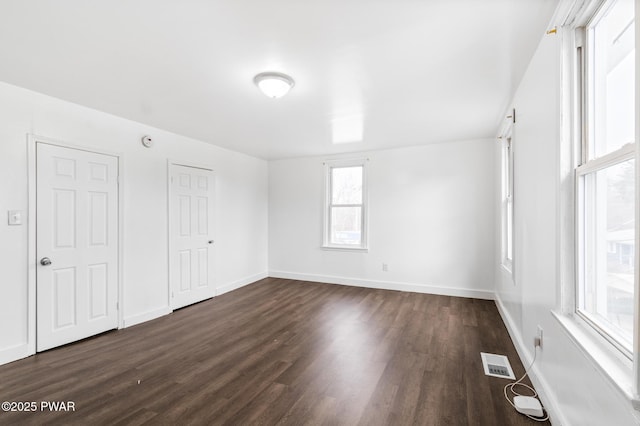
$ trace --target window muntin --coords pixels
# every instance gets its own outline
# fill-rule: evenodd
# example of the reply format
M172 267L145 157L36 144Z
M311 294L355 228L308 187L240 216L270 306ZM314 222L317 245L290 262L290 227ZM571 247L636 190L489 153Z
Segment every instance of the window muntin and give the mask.
M587 134L581 135L582 163L576 169L577 189L577 278L576 312L626 355L632 358L635 285L635 155L635 40L633 0L608 1L587 28L586 62L581 68L587 77L582 98L587 105L580 105L586 112L584 128ZM583 50L581 46L577 53L580 60Z
M366 196L365 187L365 166L363 161L352 163L337 162L327 164L327 195L324 246L336 248L352 248L359 249L366 248L365 221L365 214L366 210L365 203Z

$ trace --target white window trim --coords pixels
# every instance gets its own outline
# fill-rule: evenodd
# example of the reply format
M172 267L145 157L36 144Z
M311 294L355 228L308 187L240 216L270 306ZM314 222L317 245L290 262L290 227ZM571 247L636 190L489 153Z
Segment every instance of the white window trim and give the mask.
M515 253L515 226L514 179L515 175L514 170L513 127L515 113L514 109L511 116L507 117L507 122L500 134L499 140L501 141L500 154L501 163L500 166L500 179L501 184L500 207L501 246L500 248L502 269L513 277L514 275ZM509 187L508 189L512 212L511 219L511 241L507 242L508 236L507 228L508 224L508 202L505 193L505 172L508 167L509 171L508 181ZM507 255L509 242L511 246L512 255L510 260ZM510 158L504 158L507 154ZM508 162L509 166L504 162Z
M514 233L515 217L514 190L513 177L515 176L513 168L514 164L513 147L513 142L511 136L511 128L510 126L507 135L503 137L502 148L503 161L502 168L502 190L501 211L502 233L502 267L513 276L514 252L514 247L515 237ZM509 223L509 203L511 203L511 223ZM509 224L511 227L511 241L509 241L509 234L508 230ZM508 257L509 245L511 246L511 258ZM509 188L505 188L505 179L507 179L506 185ZM504 177L506 172L508 176Z
M348 159L341 159L327 160L324 162L325 196L323 206L323 242L321 248L324 250L329 250L353 252L368 252L368 166L367 168L368 158L350 158ZM330 212L331 204L331 169L337 167L356 167L361 165L363 169L362 196L362 221L361 228L362 236L360 245L331 244L330 240L331 218Z

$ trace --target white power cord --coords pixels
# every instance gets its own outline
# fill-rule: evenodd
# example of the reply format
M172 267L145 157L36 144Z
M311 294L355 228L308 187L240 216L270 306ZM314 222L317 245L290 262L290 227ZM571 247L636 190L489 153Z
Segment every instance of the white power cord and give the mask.
M534 348L534 356L533 360L530 365L526 370L522 377L516 381L508 384L504 388L504 395L507 400L515 409L516 407L508 395L507 390L508 390L515 396L526 396L518 392L515 389L516 386L521 386L529 390L533 395L525 395L535 398L537 398L538 395L534 388L526 384L521 382L528 374L536 360L537 354L537 345ZM549 420L549 415L543 407L543 411L546 413L544 417L537 417L522 413L526 416L531 419L539 422L543 422Z

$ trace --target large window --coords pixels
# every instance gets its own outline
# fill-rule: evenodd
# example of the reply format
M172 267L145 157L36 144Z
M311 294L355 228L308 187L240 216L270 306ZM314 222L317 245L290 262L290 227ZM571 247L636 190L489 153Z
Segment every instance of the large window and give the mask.
M325 224L324 247L331 248L362 249L367 248L366 229L366 184L365 161L334 161L325 163L326 179Z
M635 278L635 211L636 207L635 186L635 55L634 0L615 0L605 2L584 30L584 45L578 46L578 79L580 83L581 149L579 165L576 169L577 250L577 279L576 312L621 351L631 358L633 350L634 298Z

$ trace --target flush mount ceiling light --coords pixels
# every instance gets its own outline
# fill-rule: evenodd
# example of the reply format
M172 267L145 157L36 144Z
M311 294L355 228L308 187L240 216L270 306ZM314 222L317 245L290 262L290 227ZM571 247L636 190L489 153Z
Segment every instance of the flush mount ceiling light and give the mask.
M276 72L264 72L254 76L254 82L261 91L267 96L271 98L279 98L285 95L295 84L294 80L289 76L285 74Z

